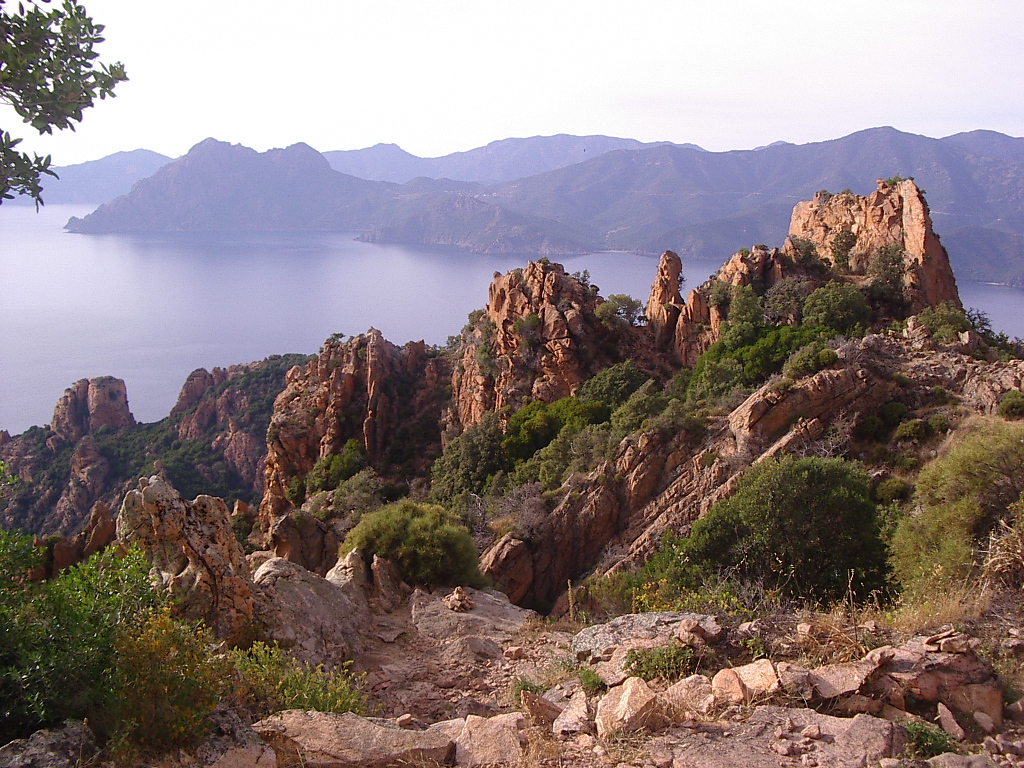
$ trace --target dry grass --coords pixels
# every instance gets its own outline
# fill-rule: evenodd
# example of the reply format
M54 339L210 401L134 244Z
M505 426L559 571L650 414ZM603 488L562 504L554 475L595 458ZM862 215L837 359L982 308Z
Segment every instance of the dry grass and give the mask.
M523 768L528 768L541 765L559 765L561 756L560 743L553 736L548 729L534 727L529 729L525 732L526 738L526 743L524 747L522 763Z
M902 601L894 608L886 613L886 624L901 634L909 636L917 634L926 633L930 630L948 624L959 624L966 620L973 620L982 616L989 606L992 598L992 592L974 583L964 583L937 591L932 594L912 601Z

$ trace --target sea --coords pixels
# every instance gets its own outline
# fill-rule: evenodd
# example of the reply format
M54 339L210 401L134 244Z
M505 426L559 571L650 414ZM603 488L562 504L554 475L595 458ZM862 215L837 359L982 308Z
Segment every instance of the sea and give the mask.
M485 306L492 276L526 264L531 255L483 255L452 248L362 243L351 233L169 233L142 235L76 235L62 230L69 217L89 214L90 206L0 207L0 428L17 435L32 425L48 425L54 405L65 389L81 378L109 375L126 380L130 408L138 421L151 422L167 417L188 374L196 368L224 367L286 353L315 353L330 334L356 335L375 327L396 344L419 339L439 345L461 330L470 311ZM587 270L603 296L621 292L646 301L658 265L658 259L616 251L557 258L569 272ZM1024 338L1024 291L997 285L963 282L959 285L964 304L987 312L995 329ZM688 286L699 285L718 269L726 255L683 259Z

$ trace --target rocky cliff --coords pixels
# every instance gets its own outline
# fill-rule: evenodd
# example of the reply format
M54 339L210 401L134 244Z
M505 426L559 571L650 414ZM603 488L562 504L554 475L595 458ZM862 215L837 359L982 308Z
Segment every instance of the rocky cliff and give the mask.
M441 410L450 373L445 361L422 342L411 342L400 348L385 340L377 329L346 341L328 338L318 356L306 365L289 369L285 390L277 397L267 436L268 449L264 495L259 514L260 526L267 533L279 516L303 501L288 489L305 478L319 460L339 453L348 440L356 440L371 466L385 476L400 471L410 477L425 473L439 448Z
M602 300L590 284L566 273L562 266L543 259L503 275L496 273L490 286L487 305L464 330L452 381L454 415L462 428L479 422L484 414L510 406L517 407L531 400L550 402L570 395L589 377L634 350L641 365L651 366L646 329L600 322L595 313Z
M903 251L905 268L904 289L913 313L946 301L961 306L947 252L933 230L928 206L920 190L911 178L888 184L879 178L876 191L865 197L846 192L835 195L820 192L810 201L801 202L794 208L789 232L790 236L809 240L815 244L819 254L835 266L838 253L845 251L850 270L856 274L867 274L873 266L873 259L884 247L895 246Z
M125 384L123 380L108 376L80 380L67 389L56 405L51 422L51 430L66 441L74 442L105 427L115 429L134 425L136 421L129 410Z
M136 424L129 410L125 382L109 377L81 380L68 389L56 404L50 428L34 427L19 436L0 438L0 456L19 480L13 488L0 488L0 511L4 526L39 534L72 534L83 528L97 502L118 509L126 489L142 475L157 471L192 495L207 492L252 503L262 496L266 432L274 397L284 388L284 371L305 356L274 356L259 362L191 373L170 416L153 424Z

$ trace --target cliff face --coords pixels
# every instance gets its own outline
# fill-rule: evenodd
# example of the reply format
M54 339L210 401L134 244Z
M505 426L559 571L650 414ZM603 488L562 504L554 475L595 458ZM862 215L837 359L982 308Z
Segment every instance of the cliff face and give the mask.
M717 282L738 287L753 285L766 289L783 279L800 271L787 256L778 250L755 246L750 252L737 252L720 269L716 277L691 292L684 303L677 284L681 270L681 261L675 253L668 251L662 255L645 313L657 347L669 352L678 363L692 366L704 351L720 338L722 323L728 319L727 305L712 305L712 287Z
M80 380L67 389L55 407L51 423L51 430L72 443L104 427L117 428L135 425L134 417L129 410L125 382L112 376Z
M339 453L347 440L354 439L363 447L370 465L385 475L401 467L410 475L426 472L440 441L440 413L449 372L444 360L430 353L423 342L411 342L400 348L385 340L377 329L345 342L329 338L319 356L304 366L296 366L288 372L286 389L277 397L269 429L264 495L259 514L261 528L268 532L278 516L295 506L288 498L288 486L296 479L303 479L318 459Z
M1007 391L1024 383L1024 361L984 362L947 348L908 338L871 335L838 348L838 363L783 388L766 383L727 415L711 419L704 437L685 430L675 432L651 429L628 435L619 445L613 457L585 476L571 476L556 508L530 525L500 537L481 557L482 570L516 603L541 610L561 609L567 582L592 571L602 573L628 570L647 562L667 532L682 534L717 501L731 494L737 477L754 462L786 452L801 455L826 455L833 435L894 399L926 402L933 387L942 387L959 398L962 409L991 414Z
M0 489L0 512L3 526L38 534L72 534L84 526L97 502L117 509L128 486L144 473L159 472L192 496L205 491L251 501L262 495L266 435L273 399L284 387L284 368L306 358L299 356L277 356L259 362L191 373L169 418L153 424L136 424L129 410L124 381L108 377L81 380L68 389L56 404L50 429L35 427L18 436L0 438L0 458L7 463L20 482L15 489Z
M934 232L928 207L919 189L912 180L904 180L889 186L879 178L876 191L867 197L844 193L833 195L818 193L813 200L798 203L793 211L789 235L813 241L821 256L835 264L833 248L841 232L854 239L848 255L851 270L862 275L870 269L872 256L886 246L895 245L904 248L906 272L904 279L905 292L914 312L945 301L960 306L960 301L947 253Z
M503 275L496 273L490 286L487 306L466 337L452 379L455 416L463 427L478 423L485 413L532 400L550 402L573 394L581 382L610 363L606 342L615 339L611 331L600 324L594 313L600 301L595 291L574 277L566 274L562 265L540 261ZM629 335L629 329L622 328L623 335Z

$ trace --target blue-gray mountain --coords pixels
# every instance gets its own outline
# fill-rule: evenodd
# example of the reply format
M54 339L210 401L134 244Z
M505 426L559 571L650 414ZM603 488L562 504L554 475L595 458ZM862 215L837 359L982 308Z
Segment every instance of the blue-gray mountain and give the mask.
M308 230L353 231L370 241L454 245L482 252L560 254L605 250L657 253L669 248L690 255L726 254L758 242L780 242L786 233L793 204L820 189L869 193L878 177L913 176L927 190L936 230L941 233L960 278L1024 284L1024 140L983 130L937 139L877 127L831 141L801 145L775 144L756 150L711 153L691 146L661 145L607 151L590 160L501 183L418 178L403 184L361 179L334 170L326 158L304 144L262 154L208 139L136 186L130 194L104 206L84 219L69 221L69 230L86 233L185 230ZM505 142L504 163L515 153L516 143ZM498 174L494 164L485 173Z
M44 202L51 204L98 204L128 193L136 182L151 175L159 168L171 161L169 157L144 149L119 152L97 160L74 165L54 167L57 178L43 176ZM22 195L10 200L11 204L29 205L35 203L30 197Z

